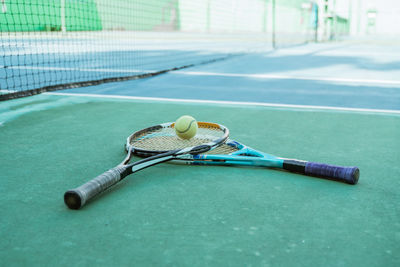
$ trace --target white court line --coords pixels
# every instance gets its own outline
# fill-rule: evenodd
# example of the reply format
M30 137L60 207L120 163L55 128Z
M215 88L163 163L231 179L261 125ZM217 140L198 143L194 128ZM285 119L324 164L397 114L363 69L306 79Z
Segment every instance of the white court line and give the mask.
M336 107L328 106L301 105L285 104L266 103L258 102L251 102L229 101L210 100L188 99L165 98L155 97L126 96L118 95L106 95L94 94L72 93L65 93L47 92L46 94L50 95L69 96L93 97L95 98L118 99L134 100L155 101L164 102L187 103L210 104L226 105L247 106L257 106L268 107L285 108L294 109L323 110L344 111L351 112L372 113L395 114L400 114L400 110L371 109L359 108Z
M230 77L250 78L267 79L286 79L303 80L322 81L337 82L352 83L375 84L393 84L400 85L400 80L393 80L371 79L362 79L340 78L318 77L303 77L288 75L283 75L261 74L249 74L227 73L201 72L186 71L177 71L176 74L189 75L207 76Z
M4 93L5 94L17 92L17 90L12 90L0 89L0 93Z
M262 79L275 79L298 80L320 81L331 82L353 83L370 84L381 84L400 85L400 80L367 79L340 78L318 77L311 77L287 75L265 74L250 74L228 73L203 72L187 71L175 71L171 73L183 75L204 76L227 77L253 78ZM26 66L10 66L9 69L23 69L38 70L61 71L78 71L87 72L128 73L154 73L158 70L145 70L125 69L121 69L83 68L52 67Z
M375 84L385 84L400 85L400 80L365 79L340 78L318 77L302 77L290 75L266 74L251 74L229 73L206 72L198 71L173 71L173 73L184 75L204 76L227 77L254 78L261 79L292 80L315 81L333 82L350 83ZM98 72L102 72L133 73L154 73L158 70L146 70L124 69L104 69L76 68L54 67L23 66L12 66L8 69L17 69L38 70L61 71L77 71Z
M100 72L104 72L111 73L109 72L124 73L148 73L157 72L157 70L145 70L125 69L110 69L104 68L106 69L98 68L93 68L95 69L87 68L82 68L54 67L49 67L29 66L11 66L7 68L10 69L17 69L38 70L59 71L73 71Z

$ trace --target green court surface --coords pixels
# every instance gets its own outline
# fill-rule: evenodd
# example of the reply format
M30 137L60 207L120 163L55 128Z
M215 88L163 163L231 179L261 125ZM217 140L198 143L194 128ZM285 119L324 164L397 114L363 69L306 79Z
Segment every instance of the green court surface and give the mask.
M384 114L361 112L184 103L174 103L65 96L40 95L1 103L0 150L0 266L400 266L400 260L400 178L400 116L396 114ZM359 167L361 172L359 183L355 186L279 171L259 168L159 165L134 174L80 210L70 210L63 204L63 193L114 166L123 159L125 138L133 131L166 121L172 121L184 114L189 114L201 121L215 121L227 126L231 132L231 137L259 150L284 157Z

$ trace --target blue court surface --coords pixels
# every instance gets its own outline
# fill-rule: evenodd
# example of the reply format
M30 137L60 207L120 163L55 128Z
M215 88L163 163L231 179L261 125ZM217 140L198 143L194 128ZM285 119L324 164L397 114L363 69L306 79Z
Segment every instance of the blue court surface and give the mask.
M400 111L400 48L396 46L382 46L364 44L353 42L337 43L329 44L313 44L260 53L247 54L230 58L210 64L202 65L146 79L130 81L123 83L114 83L63 91L69 93L163 98L222 101L231 101L274 104L283 105L297 105L382 110Z

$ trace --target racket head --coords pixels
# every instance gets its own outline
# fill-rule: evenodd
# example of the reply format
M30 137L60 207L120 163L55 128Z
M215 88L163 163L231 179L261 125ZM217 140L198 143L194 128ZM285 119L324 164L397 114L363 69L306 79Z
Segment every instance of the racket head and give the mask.
M210 151L204 153L204 154L223 155L227 155L254 156L249 154L247 147L247 146L236 141L230 140L228 139L227 141L214 149Z
M126 151L140 157L144 157L144 158L173 151L189 148L205 146L205 151L223 144L229 138L229 129L220 124L209 122L198 122L198 129L196 135L190 139L182 139L177 136L174 129L175 123L173 122L168 122L146 128L131 134L127 139L125 146ZM194 154L197 151L193 151Z

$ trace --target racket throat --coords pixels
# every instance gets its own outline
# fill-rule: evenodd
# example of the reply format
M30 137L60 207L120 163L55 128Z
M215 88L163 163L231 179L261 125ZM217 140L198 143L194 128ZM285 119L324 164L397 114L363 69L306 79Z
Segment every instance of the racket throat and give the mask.
M270 157L263 156L265 157L260 157L252 155L251 156L219 155L194 155L193 158L194 162L199 165L203 164L216 165L231 165L252 166L272 168L282 168L283 163L284 161L280 158L275 157L265 154Z
M140 161L136 163L130 168L130 172L133 173L152 166L161 163L168 161L174 158L173 157L172 155L170 156L162 157L147 161L145 160Z

